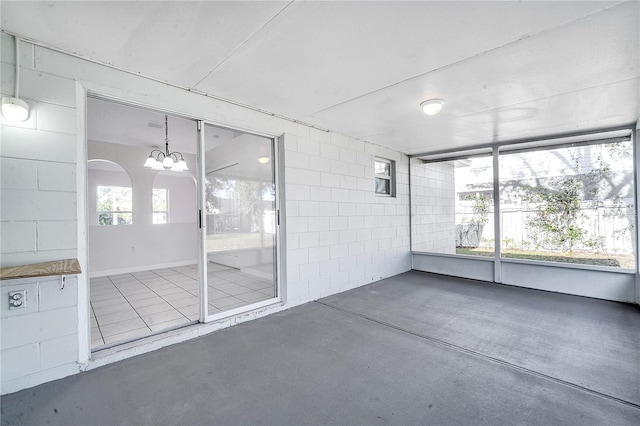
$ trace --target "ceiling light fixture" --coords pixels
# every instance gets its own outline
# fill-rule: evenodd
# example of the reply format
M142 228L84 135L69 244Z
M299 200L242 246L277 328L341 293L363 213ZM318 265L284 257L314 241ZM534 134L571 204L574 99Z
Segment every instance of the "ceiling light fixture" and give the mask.
M269 162L270 161L270 157L268 156L262 156L258 158L258 162L262 164L265 164Z
M19 39L14 36L15 44L15 66L14 93L15 97L2 97L2 105L1 110L2 114L8 121L17 122L25 121L29 115L29 104L19 98L19 86L20 82L19 71L20 66L19 63L20 56L19 51Z
M150 153L143 166L155 170L168 170L178 172L189 170L181 152L169 152L168 129L168 118L165 114L165 152L158 149L153 149Z
M438 114L442 108L444 103L443 99L430 99L422 102L420 105L423 110L425 114L432 116Z

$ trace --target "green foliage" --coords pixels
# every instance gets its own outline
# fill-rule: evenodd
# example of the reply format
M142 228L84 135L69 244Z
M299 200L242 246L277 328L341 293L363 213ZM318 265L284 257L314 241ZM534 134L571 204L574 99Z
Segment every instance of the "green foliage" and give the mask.
M483 226L487 224L489 220L488 214L493 204L493 200L489 197L481 193L477 193L470 197L473 202L472 208L473 212L472 220L469 222L477 226Z
M582 212L581 198L582 182L579 175L569 175L550 179L545 186L539 186L523 185L524 192L523 199L528 202L536 205L535 214L525 221L531 231L531 236L534 244L537 248L554 249L559 249L563 252L571 252L576 244L587 236L587 231L579 226L579 221L586 216Z
M98 186L97 199L98 225L120 225L132 223L132 189L128 187L102 186Z
M512 249L517 247L517 242L513 239L508 237L504 237L502 241L502 245L505 249L506 248Z
M564 172L562 176L544 179L544 184L532 185L525 184L520 187L523 191L522 200L535 206L535 214L524 221L530 230L532 242L536 249L558 250L571 253L576 247L600 250L604 247L604 237L600 236L592 237L587 230L581 225L587 217L583 212L586 207L598 209L605 205L605 199L611 205L621 208L622 203L619 197L613 197L605 192L605 185L611 173L611 167L603 161L601 152L599 152L591 170L585 173L581 169L580 156L572 155L573 170ZM614 145L604 146L613 153L618 154L619 148Z
M236 180L217 177L208 175L205 181L205 201L207 214L213 214L214 211L220 211L222 206L221 203L221 194L232 193L235 182Z
M98 211L114 211L113 204L113 191L114 187L104 186L98 186Z
M206 202L207 214L213 214L217 211L221 216L220 223L221 229L247 230L251 232L260 231L263 226L262 222L265 206L265 200L269 196L274 197L274 185L261 180L233 178L224 176L217 177L213 176L207 176L205 194L206 192Z
M98 221L99 225L113 225L113 215L110 213L100 213L98 217Z
M239 201L240 210L244 213L250 216L255 216L261 213L262 205L262 200L261 181L244 179L242 180L237 180L234 189Z

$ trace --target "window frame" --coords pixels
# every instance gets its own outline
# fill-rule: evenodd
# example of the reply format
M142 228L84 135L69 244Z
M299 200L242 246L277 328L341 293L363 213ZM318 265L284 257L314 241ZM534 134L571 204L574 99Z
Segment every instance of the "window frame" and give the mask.
M131 225L134 223L133 212L133 186L103 185L96 185L96 202L97 224L99 226L112 226ZM120 188L129 189L131 192L131 210L100 210L100 188ZM122 224L118 223L114 223L113 219L115 218L115 214L131 214L131 222ZM100 222L100 216L106 214L110 214L112 217L112 223L110 224Z
M378 157L374 157L374 191L376 196L385 197L396 197L396 166L394 160ZM385 180L389 182L388 187L390 192L378 192L376 183L378 179ZM383 163L389 165L389 175L383 174L375 173L376 167L376 163Z
M155 225L170 224L169 209L169 188L158 188L154 187L152 190L152 224ZM154 195L153 192L157 190L164 190L165 196L165 210L154 210L153 199ZM155 222L155 213L164 213L166 218L166 222Z
M505 176L505 170L509 165L508 157L531 154L570 157L571 162L563 164L563 168L547 168L535 169L529 180L536 181L535 185L526 185L538 194L552 194L567 186L575 186L577 191L575 198L578 204L572 227L577 232L585 232L581 237L572 238L562 235L568 242L569 250L560 249L560 242L548 243L559 247L545 247L539 240L544 240L546 236L528 239L528 245L532 241L536 251L548 252L551 256L574 258L565 253L593 251L595 255L601 254L616 257L615 249L601 253L589 246L590 242L602 239L602 246L608 243L603 240L607 234L602 228L609 226L614 229L613 218L608 222L600 217L609 218L619 216L630 217L629 213L621 214L626 209L632 208L634 218L637 210L635 195L635 181L636 165L634 161L634 139L620 140L625 138L612 138L608 140L595 140L574 144L548 144L544 146L523 148L512 147L499 151L500 177L498 182L501 217L501 227L512 226L512 222L505 218L505 213L518 212L533 217L545 210L545 206L557 206L557 204L545 198L534 200L523 201L522 196L510 201L521 204L508 209L503 187L509 183ZM620 197L621 192L617 192L612 198L599 198L601 194L586 187L594 182L589 180L592 173L609 174L608 165L602 162L602 153L592 154L600 164L582 161L577 152L568 150L574 148L583 150L593 147L601 147L620 142L630 143L631 150L628 154L631 162L631 172L629 176L630 190L634 196ZM636 269L637 257L633 266L598 265L590 263L556 260L538 260L545 264L576 264L586 266L601 266L624 270ZM538 222L550 223L559 218L563 221L572 214L565 212L565 217L555 208L550 212L545 212L546 217ZM631 252L636 253L633 233L637 225L635 220L629 227L630 237L627 242L633 246ZM509 259L523 260L523 258L505 256L502 252L508 249L505 236L501 235L502 244L501 248L502 260ZM522 229L528 233L536 231L536 227L528 224ZM554 232L549 232L546 238L551 240L560 238ZM563 184L562 177L579 182L574 184ZM627 205L624 199L634 198L632 204ZM602 176L598 176L597 186L601 184ZM589 222L598 224L598 228L593 227ZM624 169L617 169L617 173L624 173ZM619 227L613 234L621 232ZM523 162L532 163L529 158ZM524 259L530 262L534 259Z
M605 129L567 135L508 141L483 145L473 149L465 150L446 150L429 153L418 153L409 156L410 160L420 160L424 163L441 162L487 155L494 156L494 194L499 191L499 172L496 168L500 163L499 158L504 154L551 149L562 147L596 145L625 141L631 142L632 150L631 157L636 160L638 156L636 150L636 132L630 127L625 126L617 128ZM502 256L501 244L496 244L494 256L485 257L463 254L449 254L415 250L411 247L412 254L442 258L460 259L461 262L491 262L495 264L495 275L493 279L501 283L500 265L516 264L533 265L570 269L579 269L627 274L636 270L640 265L638 261L638 242L635 242L635 267L631 269L623 266L605 266L589 264L511 258ZM496 241L502 241L502 222L500 206L501 199L499 193L494 198L494 212L496 224ZM635 218L639 209L636 196L638 192L637 182L634 178L633 186ZM638 174L638 162L633 160L633 176ZM412 188L410 184L409 192L411 197ZM637 220L632 226L638 227Z

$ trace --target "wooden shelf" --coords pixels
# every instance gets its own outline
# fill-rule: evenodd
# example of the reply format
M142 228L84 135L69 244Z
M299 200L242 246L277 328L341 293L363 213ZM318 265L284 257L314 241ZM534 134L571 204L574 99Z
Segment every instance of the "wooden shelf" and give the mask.
M82 273L78 259L67 259L56 261L12 267L0 268L0 280L39 277L58 275L76 275Z

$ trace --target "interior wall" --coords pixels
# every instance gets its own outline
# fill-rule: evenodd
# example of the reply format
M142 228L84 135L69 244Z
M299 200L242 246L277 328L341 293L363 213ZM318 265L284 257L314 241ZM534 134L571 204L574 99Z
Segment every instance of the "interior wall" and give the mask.
M153 188L164 188L168 189L168 202L169 224L174 224L185 223L196 224L197 216L197 204L196 183L194 178L190 175L179 176L173 175L166 175L167 172L161 172L156 175L153 184Z
M193 331L187 330L179 338L192 337L337 292L409 270L411 266L409 238L408 161L404 155L361 141L324 131L160 83L21 41L21 97L31 105L30 119L21 123L9 123L0 117L2 128L2 192L1 197L2 267L67 258L85 258L78 250L78 243L86 240L87 225L80 210L86 203L85 194L77 192L76 173L86 174L85 139L85 90L187 116L203 118L221 126L276 136L284 135L285 144L286 250L284 254L287 280L283 284L287 292L286 303ZM71 335L81 343L76 353L64 358L63 368L54 369L41 362L42 350L32 343L18 347L8 347L4 338L1 345L2 370L21 372L10 380L2 378L2 393L12 392L87 368L89 352L88 296L85 290L88 285L87 265L82 263L83 273L78 276L78 291L57 292L55 302L61 307L75 306L78 326ZM396 159L398 168L398 197L376 197L373 191L373 156ZM13 37L1 34L2 96L12 95L15 75ZM15 331L39 326L45 331L37 338L40 343L68 330L54 330L58 322L25 311L11 324ZM132 173L133 168L123 157L111 159ZM153 186L151 177L144 179L147 189ZM160 348L168 339L146 348ZM141 209L140 214L150 217L152 212ZM51 296L43 293L41 301L47 302ZM93 158L107 158L102 154L92 153ZM128 355L115 354L114 361ZM109 248L111 254L123 247ZM139 349L127 356L144 351Z
M184 155L190 170L185 172L185 177L174 177L143 167L142 162L148 155L148 149L124 145L89 140L88 147L89 160L99 159L112 161L124 168L123 173L95 170L89 170L87 192L87 215L89 223L89 276L100 276L159 268L176 265L197 263L198 251L198 237L195 219L197 212L197 202L194 176L195 160L193 155ZM100 185L132 186L133 204L133 223L129 225L98 225L97 214L97 187ZM169 189L170 224L152 224L152 189L161 185ZM197 136L194 131L194 145Z

